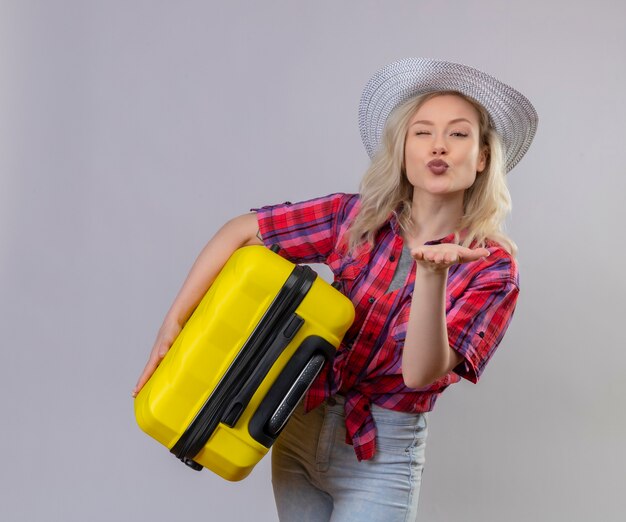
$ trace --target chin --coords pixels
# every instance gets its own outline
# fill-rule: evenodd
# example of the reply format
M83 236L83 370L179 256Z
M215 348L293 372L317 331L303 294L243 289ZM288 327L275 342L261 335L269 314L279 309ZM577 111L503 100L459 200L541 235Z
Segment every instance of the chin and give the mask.
M432 194L446 194L456 192L459 190L448 180L444 179L436 179L424 185L423 190Z

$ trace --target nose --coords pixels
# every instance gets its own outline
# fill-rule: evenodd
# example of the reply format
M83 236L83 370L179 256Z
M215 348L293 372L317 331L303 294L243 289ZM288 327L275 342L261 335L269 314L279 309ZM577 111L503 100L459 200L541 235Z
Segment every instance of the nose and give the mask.
M438 133L433 137L431 153L434 156L439 156L447 154L447 148L444 136Z
M444 155L447 153L447 149L444 143L437 140L437 142L433 144L432 148L431 153L434 156L439 156Z

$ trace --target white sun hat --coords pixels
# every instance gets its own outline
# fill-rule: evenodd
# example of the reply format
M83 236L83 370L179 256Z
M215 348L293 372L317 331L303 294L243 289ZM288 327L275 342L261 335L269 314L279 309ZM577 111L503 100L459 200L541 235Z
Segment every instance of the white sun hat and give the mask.
M372 159L379 148L387 118L394 108L413 97L433 91L452 91L459 92L476 101L487 110L492 124L502 139L506 155L505 165L508 172L519 162L530 146L536 131L538 120L537 113L528 99L518 91L480 70L461 64L425 58L406 58L385 66L370 79L363 92L359 107L359 125L362 139L368 154Z

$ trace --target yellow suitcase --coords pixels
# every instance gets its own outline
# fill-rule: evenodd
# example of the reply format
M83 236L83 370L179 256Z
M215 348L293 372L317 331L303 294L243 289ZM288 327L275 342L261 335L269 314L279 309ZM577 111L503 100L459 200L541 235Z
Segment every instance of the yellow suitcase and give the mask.
M293 264L263 246L248 246L237 250L227 262L155 372L135 399L135 415L141 429L165 446L186 464L197 470L206 467L226 479L235 481L245 478L268 451L296 406L325 363L331 358L354 318L354 308L349 299L316 275L310 267Z

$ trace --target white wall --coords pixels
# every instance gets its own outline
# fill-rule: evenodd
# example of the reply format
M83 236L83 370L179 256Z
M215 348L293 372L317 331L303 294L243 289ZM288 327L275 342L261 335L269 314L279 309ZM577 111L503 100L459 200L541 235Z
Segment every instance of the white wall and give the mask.
M620 324L624 321L624 201L626 170L624 161L626 9L620 0L498 2L386 1L264 1L0 1L0 254L1 410L0 519L13 521L276 520L266 459L246 481L232 485L206 472L194 474L141 432L134 422L130 393L165 313L201 247L221 223L255 205L301 199L336 191L355 191L367 162L356 122L358 100L366 80L384 64L405 56L438 57L477 66L515 86L533 101L540 115L540 128L530 152L509 177L514 205L509 230L519 244L522 293L512 326L479 385L460 384L445 392L431 417L426 469L420 508L421 520L487 522L622 520L624 510L626 357Z

